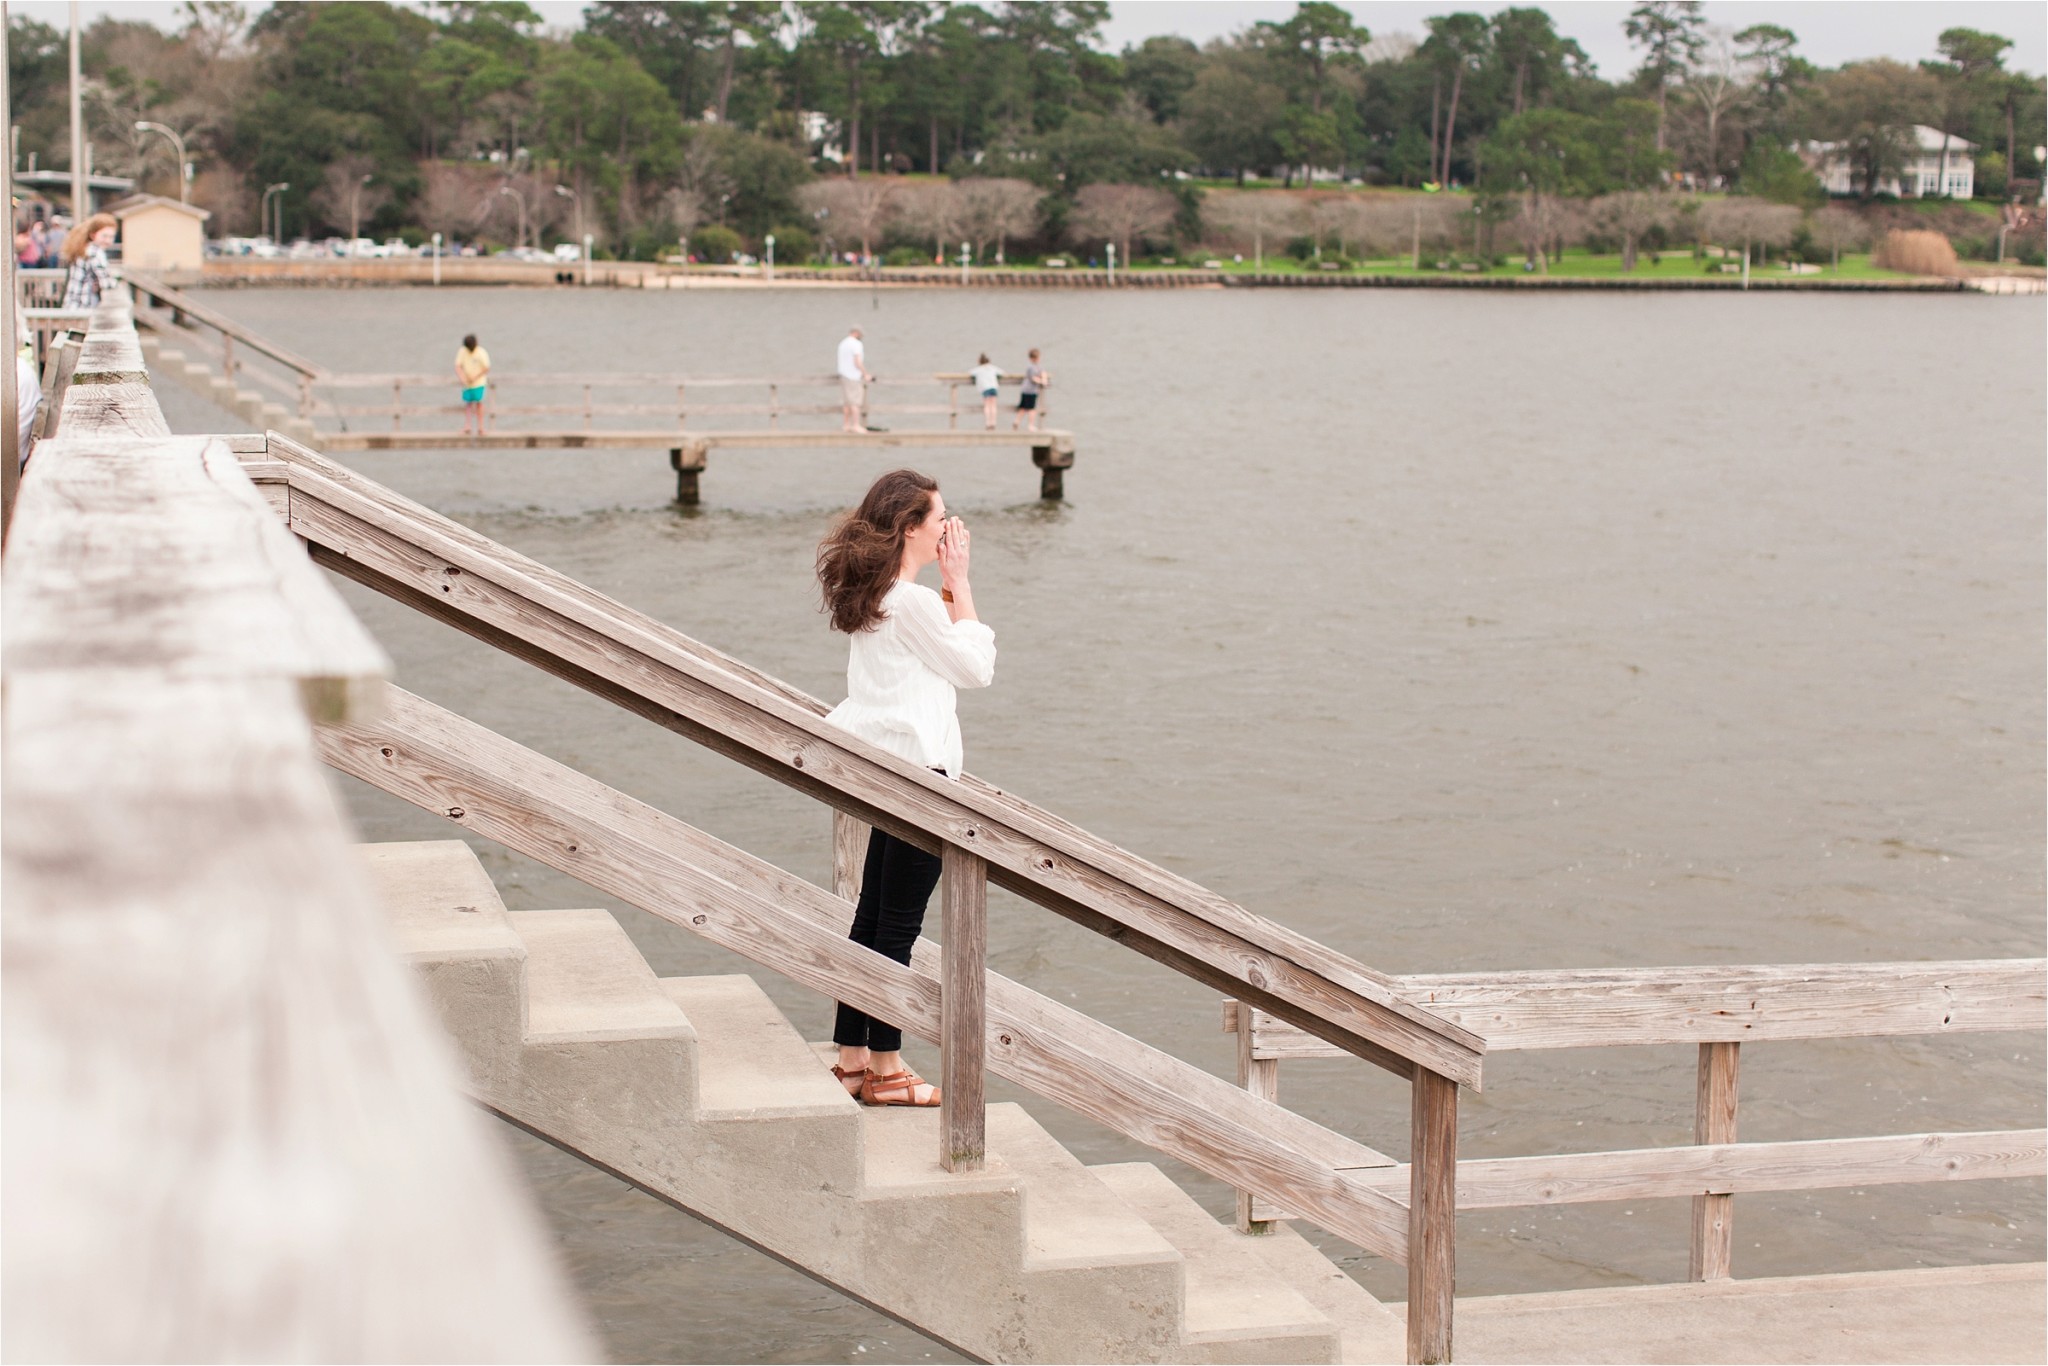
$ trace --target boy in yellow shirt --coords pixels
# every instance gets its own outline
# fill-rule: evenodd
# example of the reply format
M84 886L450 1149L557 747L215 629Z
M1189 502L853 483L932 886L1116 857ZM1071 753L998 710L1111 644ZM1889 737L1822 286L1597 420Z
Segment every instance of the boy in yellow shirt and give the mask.
M491 363L487 352L479 345L474 334L465 335L454 365L461 384L461 401L464 406L464 435L484 435L483 403L487 393L487 378Z

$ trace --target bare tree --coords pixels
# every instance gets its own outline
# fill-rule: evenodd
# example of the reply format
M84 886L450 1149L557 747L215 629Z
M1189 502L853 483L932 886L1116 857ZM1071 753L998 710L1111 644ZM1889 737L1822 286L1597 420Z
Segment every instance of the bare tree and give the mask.
M663 220L677 231L682 256L687 258L689 237L705 217L705 204L702 196L695 191L675 186L666 191L661 198L661 215Z
M1070 228L1078 240L1102 239L1114 242L1127 264L1131 259L1131 243L1159 234L1173 223L1179 211L1178 201L1166 191L1146 185L1096 184L1084 187L1077 196Z
M1707 26L1705 47L1699 60L1690 68L1681 91L1684 110L1691 116L1680 141L1693 164L1701 169L1703 187L1714 188L1725 181L1730 162L1723 154L1731 118L1749 101L1749 82L1753 64L1748 56L1737 49L1733 31L1725 26Z
M490 216L490 206L484 199L490 192L487 184L481 183L462 167L431 161L421 166L422 186L414 205L414 212L421 226L442 235L445 242L452 243L465 232L472 232Z
M1703 237L1725 248L1740 243L1746 259L1752 247L1782 246L1790 243L1804 217L1797 207L1774 204L1751 198L1735 197L1707 204L1700 212L1700 226Z
M1665 196L1641 190L1630 190L1608 194L1592 202L1591 209L1595 221L1603 230L1621 238L1621 269L1631 273L1637 266L1638 246L1643 236L1669 219L1670 207Z
M1348 194L1327 196L1310 204L1308 215L1318 258L1325 237L1334 240L1339 255L1348 255L1347 247L1359 241L1364 234L1362 201Z
M894 209L899 182L881 177L871 177L859 180L835 177L805 185L798 191L800 204L815 215L822 211L834 231L859 241L863 259L872 259L872 242L880 236Z
M945 180L907 186L898 196L897 222L921 240L933 242L935 256L943 258L950 243L958 242L966 215L961 188Z
M332 161L325 170L321 186L310 195L313 206L330 224L348 223L351 242L360 236L361 219L376 213L390 197L389 186L373 178L377 164L367 156L347 155Z
M1288 194L1250 191L1212 194L1204 201L1203 214L1205 225L1224 234L1233 245L1241 245L1248 237L1258 269L1263 267L1263 251L1268 238L1278 241L1296 232L1300 225L1301 212L1298 202Z
M1814 242L1830 251L1833 270L1838 271L1842 252L1866 245L1871 236L1868 224L1861 216L1850 210L1834 207L1825 207L1814 213L1810 220L1810 229Z
M1584 235L1585 215L1578 202L1560 195L1528 193L1522 196L1520 206L1513 222L1514 231L1524 245L1529 263L1540 272L1547 275L1549 264L1560 259L1567 243Z
M962 223L980 256L991 240L996 244L996 264L1003 264L1007 239L1028 236L1038 230L1045 193L1028 182L1010 178L974 178L959 183L962 206Z
M215 215L208 225L210 231L223 235L244 234L256 230L259 207L258 195L243 178L228 168L201 171L193 182L191 194L193 204Z
M1460 201L1438 196L1387 196L1366 200L1361 232L1372 255L1390 257L1409 256L1414 269L1420 269L1425 251L1430 253L1456 246L1464 218Z

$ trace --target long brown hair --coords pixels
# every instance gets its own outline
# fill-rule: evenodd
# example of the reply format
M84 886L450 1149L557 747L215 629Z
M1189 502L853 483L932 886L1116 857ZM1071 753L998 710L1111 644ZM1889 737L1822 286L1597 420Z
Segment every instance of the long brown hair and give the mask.
M67 264L72 263L83 257L92 236L102 228L119 226L116 218L109 213L101 212L92 215L82 223L74 226L66 236L60 250L60 259Z
M850 634L873 628L885 618L881 603L894 585L900 569L906 534L928 517L938 482L916 471L901 468L878 478L855 510L841 518L819 547L815 568L822 587L824 605L835 629Z

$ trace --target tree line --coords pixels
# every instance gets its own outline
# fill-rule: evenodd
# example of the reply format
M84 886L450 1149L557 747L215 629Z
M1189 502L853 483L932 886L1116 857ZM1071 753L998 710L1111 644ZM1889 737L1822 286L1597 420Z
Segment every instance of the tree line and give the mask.
M1813 144L1842 146L1867 201L1911 158L1914 123L1974 145L1979 197L2038 190L2048 114L2042 77L2008 69L2009 39L1960 27L1939 34L1939 58L1912 65L1881 58L1824 70L1800 56L1796 34L1775 24L1710 26L1696 0L1648 0L1624 24L1639 66L1608 80L1540 7L1430 17L1419 34L1375 34L1341 6L1314 0L1205 45L1166 35L1111 53L1102 49L1103 0L976 4L889 0L794 4L767 0L590 4L578 33L550 34L523 0L442 0L421 10L384 3L276 3L260 11L225 0L188 0L173 29L102 17L83 36L94 167L177 192L168 141L135 131L140 119L178 128L199 171L192 197L215 214L215 232L254 232L264 192L275 187L289 235L422 233L530 245L585 231L613 255L648 257L684 242L753 251L773 232L785 261L825 247L871 254L885 243L943 254L965 239L974 255L1115 241L1124 255L1232 222L1263 239L1259 195L1204 195L1203 185L1356 185L1468 189L1481 227L1510 223L1542 249L1592 222L1631 244L1670 215L1673 191L1736 192L1761 203L1814 205ZM66 38L35 19L14 18L9 49L21 160L68 164Z

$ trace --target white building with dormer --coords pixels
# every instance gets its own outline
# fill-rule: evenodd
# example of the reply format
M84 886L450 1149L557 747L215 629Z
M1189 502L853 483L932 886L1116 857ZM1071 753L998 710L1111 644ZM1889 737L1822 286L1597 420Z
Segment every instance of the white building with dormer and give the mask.
M1880 180L1876 193L1898 197L1971 199L1974 195L1974 143L1925 125L1912 126L1912 145L1901 174ZM1829 195L1848 196L1862 193L1859 171L1840 144L1813 144L1816 172ZM1947 144L1946 166L1944 171L1943 144Z

